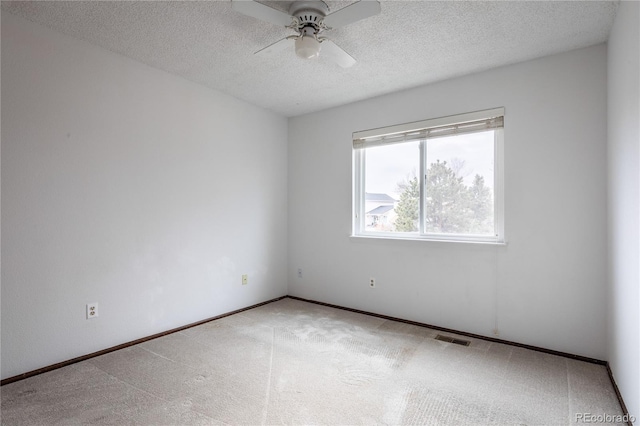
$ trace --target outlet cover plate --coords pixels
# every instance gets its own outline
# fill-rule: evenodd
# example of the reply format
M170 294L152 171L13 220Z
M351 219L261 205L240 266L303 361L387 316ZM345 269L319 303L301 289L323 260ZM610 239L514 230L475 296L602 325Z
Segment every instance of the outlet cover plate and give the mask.
M98 303L90 303L86 305L86 315L87 319L90 319L98 317Z

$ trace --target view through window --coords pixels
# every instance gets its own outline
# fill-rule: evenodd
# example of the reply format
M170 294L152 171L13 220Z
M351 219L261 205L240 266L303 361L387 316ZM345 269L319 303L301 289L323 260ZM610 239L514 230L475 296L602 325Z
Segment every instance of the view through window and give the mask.
M501 205L500 179L496 171L502 130L501 123L482 121L478 125L451 127L443 132L432 134L426 129L406 135L373 139L372 143L361 145L354 150L356 183L355 192L355 214L354 235L385 236L407 238L445 239L477 241L502 241L501 216L497 211Z

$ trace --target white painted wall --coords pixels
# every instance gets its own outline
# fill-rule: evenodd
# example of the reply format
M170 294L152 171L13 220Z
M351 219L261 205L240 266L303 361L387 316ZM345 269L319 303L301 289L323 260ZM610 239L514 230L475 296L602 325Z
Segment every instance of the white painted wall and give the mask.
M608 217L609 235L609 281L610 291L608 359L617 384L622 394L630 414L640 418L640 198L640 2L621 1L608 44L608 147L609 213Z
M287 172L287 122L285 118L7 14L2 13L2 378L9 377L286 294ZM99 302L99 319L85 320L85 303ZM249 274L249 285L241 286L242 273Z
M496 326L503 339L605 360L606 356L606 221L606 46L600 45L480 73L320 112L289 119L289 294L301 297L490 336ZM455 243L368 240L351 238L352 157L351 134L355 131L496 107L506 107L505 128L506 246L475 245ZM368 288L368 277L377 278L377 289ZM303 278L297 278L297 268L303 268Z

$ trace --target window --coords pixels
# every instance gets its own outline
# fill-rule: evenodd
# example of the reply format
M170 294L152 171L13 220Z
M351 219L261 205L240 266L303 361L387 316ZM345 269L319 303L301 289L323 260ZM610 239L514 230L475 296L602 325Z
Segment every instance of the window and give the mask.
M503 220L502 157L504 108L488 110L353 133L354 181L354 202L353 235L369 237L504 243Z

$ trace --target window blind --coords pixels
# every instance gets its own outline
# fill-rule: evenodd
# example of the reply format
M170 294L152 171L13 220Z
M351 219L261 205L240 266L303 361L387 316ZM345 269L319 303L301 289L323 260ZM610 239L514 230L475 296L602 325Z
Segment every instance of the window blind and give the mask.
M434 138L491 130L504 127L504 108L494 109L427 120L353 133L353 149L359 149Z

